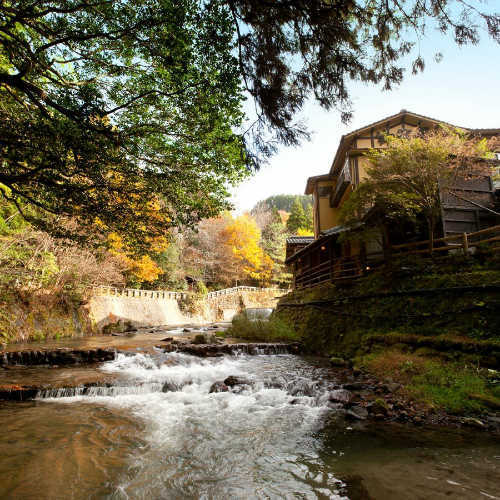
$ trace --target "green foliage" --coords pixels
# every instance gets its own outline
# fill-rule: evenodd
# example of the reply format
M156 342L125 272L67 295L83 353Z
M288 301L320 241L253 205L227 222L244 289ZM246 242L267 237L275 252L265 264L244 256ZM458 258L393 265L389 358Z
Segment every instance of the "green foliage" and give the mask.
M285 225L281 222L281 218L276 214L271 220L271 222L262 230L261 239L261 247L273 261L272 282L281 286L285 286L290 282L291 276L287 268L284 263L285 260L287 231Z
M308 210L312 205L312 197L308 195L281 194L269 197L256 203L251 212L252 213L262 209L269 210L282 210L290 213L297 198L299 200L306 214Z
M238 315L232 320L232 325L226 332L226 336L248 340L261 341L296 341L300 339L297 333L290 324L276 317L271 317L269 321L265 320L258 320L252 321L247 319L245 315Z
M403 390L415 400L430 407L444 409L453 413L479 412L490 409L496 405L500 405L494 390L489 383L487 370L481 370L467 363L446 362L436 359L407 354L392 350L383 351L365 356L357 360L357 365L383 379L389 379L403 384Z
M114 231L125 236L140 249L146 249L152 237L164 234L168 227L189 224L228 208L228 187L240 181L249 172L245 167L248 160L242 138L234 132L242 122L242 98L237 61L234 54L232 15L221 2L210 2L202 8L197 2L160 0L86 3L75 0L66 0L63 7L56 2L33 3L19 2L0 6L0 23L3 35L0 39L0 188L2 196L12 201L35 226L56 235L70 235L81 238L88 232L92 233L92 242L100 241L98 235ZM63 225L53 215L71 217L77 228ZM37 209L24 211L24 203Z
M298 197L294 201L291 211L290 216L287 221L287 228L290 233L295 234L297 233L299 229L311 229L310 224L310 218L306 214L304 210L303 206Z

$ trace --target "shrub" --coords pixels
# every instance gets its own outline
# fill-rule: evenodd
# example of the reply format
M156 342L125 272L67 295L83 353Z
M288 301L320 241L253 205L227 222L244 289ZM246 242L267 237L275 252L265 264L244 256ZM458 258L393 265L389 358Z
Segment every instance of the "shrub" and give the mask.
M296 331L287 323L279 318L273 317L268 321L264 320L258 320L252 321L248 319L243 315L238 315L233 319L232 326L226 331L228 336L249 340L270 341L298 341L300 338Z

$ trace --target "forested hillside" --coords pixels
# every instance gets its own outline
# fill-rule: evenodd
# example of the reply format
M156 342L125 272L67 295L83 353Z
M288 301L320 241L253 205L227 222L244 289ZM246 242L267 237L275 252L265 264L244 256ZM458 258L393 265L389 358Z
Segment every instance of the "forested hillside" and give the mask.
M295 200L299 199L305 212L312 207L312 197L308 195L278 194L267 198L256 203L251 212L252 214L261 210L269 210L273 209L282 210L287 212L291 212Z

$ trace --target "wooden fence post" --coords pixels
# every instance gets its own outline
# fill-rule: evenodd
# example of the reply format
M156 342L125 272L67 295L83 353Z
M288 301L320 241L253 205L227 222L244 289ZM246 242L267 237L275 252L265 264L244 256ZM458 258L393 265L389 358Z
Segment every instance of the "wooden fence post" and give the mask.
M467 255L468 253L469 248L468 241L467 233L464 232L462 236L463 236L463 246L464 254Z

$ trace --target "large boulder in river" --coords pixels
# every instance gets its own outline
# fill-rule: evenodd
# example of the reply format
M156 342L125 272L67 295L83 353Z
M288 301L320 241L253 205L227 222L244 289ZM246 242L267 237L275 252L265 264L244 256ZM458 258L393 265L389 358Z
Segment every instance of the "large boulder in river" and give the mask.
M209 393L216 393L223 392L227 392L229 391L229 387L223 382L222 381L218 381L218 382L213 383L211 387L210 388Z
M344 389L337 389L339 390L334 390L330 392L329 397L329 401L331 401L346 404L350 403L353 398L353 394L349 391Z
M240 385L250 385L250 381L242 377L233 376L229 376L224 380L224 384L230 387L232 387Z
M192 342L193 344L197 345L208 344L212 344L216 343L216 338L214 335L208 334L196 334Z

